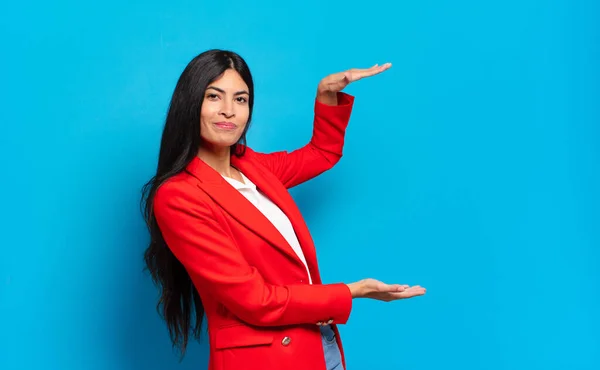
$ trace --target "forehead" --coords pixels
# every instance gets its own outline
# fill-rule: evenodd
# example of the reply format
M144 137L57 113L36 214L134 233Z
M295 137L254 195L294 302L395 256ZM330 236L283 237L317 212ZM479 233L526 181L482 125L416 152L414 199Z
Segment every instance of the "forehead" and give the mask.
M239 90L243 89L247 90L248 89L247 85L242 78L238 72L233 69L228 69L208 86L214 86L220 88L224 90Z

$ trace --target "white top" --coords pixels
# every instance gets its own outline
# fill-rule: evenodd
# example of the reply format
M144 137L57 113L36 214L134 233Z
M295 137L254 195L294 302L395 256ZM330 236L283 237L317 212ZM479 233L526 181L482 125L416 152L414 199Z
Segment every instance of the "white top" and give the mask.
M265 216L276 228L291 246L305 266L309 279L309 283L312 284L312 280L307 265L306 260L292 225L289 219L281 209L261 192L256 187L240 170L244 183L242 183L234 179L224 176L222 177L227 181L252 203L258 210L262 212Z

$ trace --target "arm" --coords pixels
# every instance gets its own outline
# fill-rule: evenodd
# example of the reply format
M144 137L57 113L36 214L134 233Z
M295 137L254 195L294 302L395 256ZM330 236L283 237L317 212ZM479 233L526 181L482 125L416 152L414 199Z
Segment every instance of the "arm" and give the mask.
M251 325L270 326L315 323L330 319L339 324L347 323L352 305L352 292L346 284L310 285L301 284L275 285L265 282L257 269L246 262L234 241L220 225L215 221L211 209L190 192L180 186L163 185L157 192L154 203L154 213L166 243L191 276L201 295L212 295L237 317Z
M338 91L336 94L337 102L333 99L320 101L318 98L315 102L313 132L310 142L302 148L290 152L282 151L267 154L255 152L250 153L260 162L279 178L286 188L290 188L309 180L330 169L341 159L345 133L350 118L355 97Z

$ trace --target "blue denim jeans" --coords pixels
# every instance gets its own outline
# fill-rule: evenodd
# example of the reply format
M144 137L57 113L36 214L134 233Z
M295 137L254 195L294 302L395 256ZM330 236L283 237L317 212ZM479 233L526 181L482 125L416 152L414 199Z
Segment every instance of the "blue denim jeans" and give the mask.
M327 370L343 370L343 368L340 350L337 344L335 334L333 330L330 325L324 325L320 327L322 341L325 357Z

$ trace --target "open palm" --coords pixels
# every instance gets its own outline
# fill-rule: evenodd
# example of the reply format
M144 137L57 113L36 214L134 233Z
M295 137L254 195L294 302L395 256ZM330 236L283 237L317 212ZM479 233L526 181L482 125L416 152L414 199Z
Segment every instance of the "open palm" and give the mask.
M405 299L424 295L427 290L419 285L411 286L407 285L389 284L384 283L375 279L369 279L371 278L362 280L364 291L363 297L389 302L394 300Z
M319 85L319 91L324 92L340 92L349 84L358 80L376 75L383 72L391 67L391 63L386 63L380 66L377 64L369 68L361 69L354 68L345 71L332 74L322 79Z

